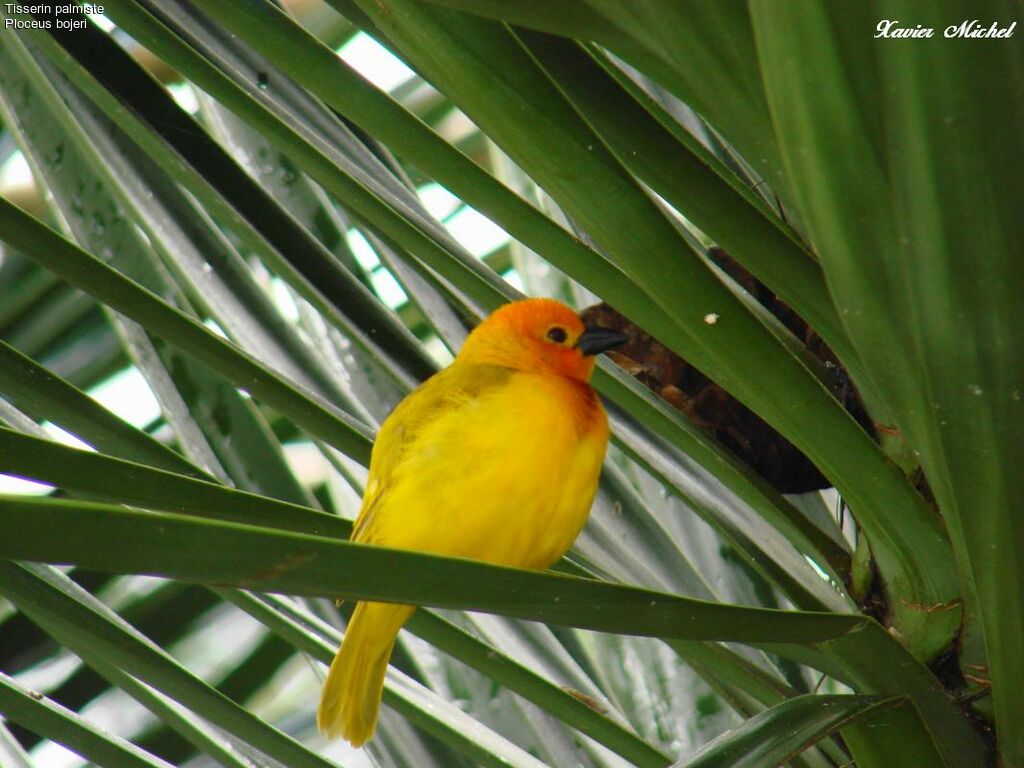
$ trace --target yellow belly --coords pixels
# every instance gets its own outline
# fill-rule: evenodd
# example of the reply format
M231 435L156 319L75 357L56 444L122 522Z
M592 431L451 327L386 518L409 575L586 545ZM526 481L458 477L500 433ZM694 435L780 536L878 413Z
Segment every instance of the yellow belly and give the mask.
M363 540L375 544L478 559L500 564L539 569L548 567L570 547L585 522L592 503L607 442L607 422L600 407L585 421L565 405L575 384L546 376L516 374L503 386L429 423L393 474Z

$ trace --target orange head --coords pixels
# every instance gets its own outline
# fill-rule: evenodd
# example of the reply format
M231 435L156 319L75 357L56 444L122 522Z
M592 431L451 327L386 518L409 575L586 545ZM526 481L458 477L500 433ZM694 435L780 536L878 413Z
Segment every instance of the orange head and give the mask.
M553 374L586 382L592 373L596 355L626 341L626 336L617 332L599 328L586 327L577 314L569 307L553 299L528 299L504 305L489 316L470 334L458 356L458 360L503 366L529 372Z

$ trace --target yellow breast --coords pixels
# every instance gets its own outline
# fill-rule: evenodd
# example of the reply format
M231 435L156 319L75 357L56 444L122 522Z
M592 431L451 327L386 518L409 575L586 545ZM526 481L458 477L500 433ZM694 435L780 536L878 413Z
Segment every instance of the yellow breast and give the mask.
M364 534L358 539L379 545L421 550L527 568L546 568L568 549L585 522L594 496L608 438L607 417L589 386L555 376L515 372L499 385L458 401L457 407L441 408L427 423L419 425L414 440L391 470Z

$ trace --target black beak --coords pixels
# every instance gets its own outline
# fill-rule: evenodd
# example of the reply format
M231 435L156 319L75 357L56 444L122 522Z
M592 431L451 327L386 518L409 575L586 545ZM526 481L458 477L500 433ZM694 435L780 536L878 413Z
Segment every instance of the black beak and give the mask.
M593 356L617 347L626 342L629 337L617 331L597 327L587 326L575 345L585 356Z

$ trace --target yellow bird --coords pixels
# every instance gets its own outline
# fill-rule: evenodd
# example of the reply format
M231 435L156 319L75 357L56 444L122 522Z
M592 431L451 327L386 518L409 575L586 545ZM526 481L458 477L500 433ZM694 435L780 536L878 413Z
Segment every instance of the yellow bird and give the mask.
M586 521L596 490L608 438L607 415L589 383L596 355L626 341L626 337L614 331L587 327L572 309L552 299L530 299L509 304L495 311L470 334L454 362L408 395L384 421L373 449L366 491L351 539L356 542L461 557L529 569L546 569L566 552ZM361 601L357 606L325 682L317 715L318 727L330 737L342 736L357 748L371 738L375 729L387 666L397 633L414 610L414 606Z

